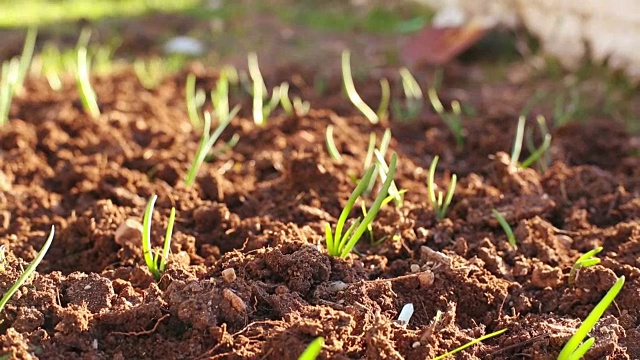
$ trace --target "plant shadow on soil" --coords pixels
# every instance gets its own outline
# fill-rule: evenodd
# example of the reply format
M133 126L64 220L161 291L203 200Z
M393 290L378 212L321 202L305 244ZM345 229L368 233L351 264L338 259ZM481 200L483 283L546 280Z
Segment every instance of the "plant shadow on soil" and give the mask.
M313 92L313 72L291 66L268 76L268 85L292 80L292 92L311 102L312 110L305 116L288 116L276 111L263 129L252 124L248 97L232 99L244 107L222 136L224 141L237 132L241 140L235 148L204 165L194 188L184 187L183 180L199 139L186 118L184 99L185 72L167 79L152 91L145 90L130 71L93 79L103 116L94 121L84 114L71 81L56 93L43 80L31 79L13 105L11 121L0 130L0 240L10 249L5 272L0 273L0 288L7 289L42 243L52 223L59 229L51 248L30 284L23 286L0 315L0 353L17 358L266 358L295 359L316 336L326 338L321 358L432 358L491 331L508 328L509 332L464 351L468 359L554 358L577 326L621 274L628 279L614 305L591 333L598 340L586 358L636 359L640 357L640 306L638 301L640 280L640 158L632 155L635 139L614 123L600 119L553 129L552 164L545 172L511 167L508 154L515 131L515 117L531 94L506 84L488 86L481 92L467 94L476 109L475 118L465 121L466 145L462 151L438 116L426 109L412 122L393 121L374 126L359 115L341 94L339 78L331 79L323 96ZM385 206L374 223L374 236L391 238L376 246L362 239L357 252L345 260L329 257L324 249L324 223L334 224L354 185L349 175L361 176L370 131L381 135L386 126L392 129L391 149L399 154L398 187L408 190L403 207ZM158 247L172 206L178 210L168 270L157 284L143 264L139 239L116 239L115 232L127 218L141 219L145 203L152 194L159 195L152 231ZM448 218L438 223L427 200L426 171L434 155L441 155L437 184L447 184L453 172L460 178ZM567 286L568 271L578 255L602 245L601 264L582 270L574 286ZM323 146L326 125L332 124L344 162L333 162ZM513 224L519 247L511 247L491 211L496 208ZM402 306L411 301L417 311L406 328L395 322ZM358 85L369 104L379 98L377 81ZM198 76L200 85L210 91L218 74L204 69ZM440 94L446 103L459 94L447 83ZM227 280L221 272L233 268L237 278ZM445 314L439 323L431 323L438 310Z

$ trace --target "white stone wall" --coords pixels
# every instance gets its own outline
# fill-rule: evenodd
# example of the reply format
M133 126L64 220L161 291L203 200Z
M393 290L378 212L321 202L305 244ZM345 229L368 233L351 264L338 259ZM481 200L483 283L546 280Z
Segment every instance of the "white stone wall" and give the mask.
M608 61L609 66L623 70L633 79L640 80L640 0L422 0L416 0L440 11L444 18L447 13L459 12L464 15L465 19L477 21L487 25L499 24L510 27L523 26L540 39L544 51L558 57L562 64L570 68L576 68L582 60L588 57L597 62Z

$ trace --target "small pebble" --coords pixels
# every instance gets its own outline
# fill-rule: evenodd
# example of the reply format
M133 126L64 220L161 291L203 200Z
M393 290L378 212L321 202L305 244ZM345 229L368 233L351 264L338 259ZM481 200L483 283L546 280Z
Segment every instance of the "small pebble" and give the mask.
M117 244L122 246L134 244L138 244L141 246L143 228L142 224L138 221L134 219L128 218L125 222L121 223L115 233L115 241Z
M247 307L244 301L237 295L232 291L228 289L224 289L222 293L222 294L224 298L225 299L230 302L232 308L236 311L241 313L246 311Z
M410 267L411 274L412 273L416 273L420 271L420 266L417 264L412 264Z
M224 280L229 283L233 282L236 278L236 274L234 269L232 268L226 268L228 269L224 269L221 273Z
M421 286L426 287L430 286L434 283L435 277L433 272L429 270L423 272L418 275L418 279L420 283Z
M348 287L349 286L345 283L341 281L333 281L335 282L331 282L328 287L328 291L333 292L337 292L346 290Z

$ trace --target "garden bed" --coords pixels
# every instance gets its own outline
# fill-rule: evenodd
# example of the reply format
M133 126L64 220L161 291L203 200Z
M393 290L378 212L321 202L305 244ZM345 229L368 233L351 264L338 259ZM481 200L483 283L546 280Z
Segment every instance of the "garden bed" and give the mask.
M533 92L507 83L467 89L462 81L470 68L451 68L440 93L445 103L459 97L475 108L475 115L464 118L465 144L460 148L439 116L425 107L415 120L390 120L374 125L361 116L341 92L340 77L329 79L321 95L314 90L314 73L292 66L267 78L270 87L286 80L292 84L291 92L312 103L307 115L289 116L276 109L263 128L252 123L250 95L231 97L243 108L221 137L225 141L238 134L239 144L203 165L194 186L185 187L184 179L202 135L189 124L184 97L185 72L165 80L153 90L145 90L131 71L93 79L102 115L94 120L84 113L73 81L56 93L41 79L28 80L23 94L15 98L9 122L0 129L0 242L8 247L5 269L0 275L0 289L8 289L41 248L52 224L57 228L53 243L34 277L20 288L0 315L0 353L12 358L70 359L74 358L155 359L240 358L296 359L317 336L326 339L320 358L431 359L485 334L506 328L507 332L463 351L463 359L555 359L567 340L620 275L627 278L622 291L591 333L597 341L585 358L640 359L640 160L637 140L620 125L602 118L552 128L551 163L546 171L514 167L509 161L518 115ZM365 236L346 260L326 254L324 224L334 225L354 186L353 177L361 177L371 131L380 137L387 127L393 132L389 152L398 153L397 186L407 190L403 206L385 205L373 224L374 239L388 238L375 245ZM157 283L144 264L140 239L135 235L115 237L117 229L129 218L141 221L148 198L158 195L152 229L154 246L160 247L172 205L177 215L167 271ZM440 155L436 183L444 187L456 173L458 184L447 216L439 222L428 200L426 181L433 156ZM568 274L578 256L602 245L601 263L581 270L574 284L568 285ZM343 161L333 161L325 148L325 129L331 123ZM511 246L491 210L498 209L514 229L518 246ZM211 91L218 77L215 71L197 68L198 86ZM367 103L379 101L378 80L358 84ZM416 310L406 328L396 321L403 305L411 302ZM222 275L233 268L235 279ZM439 310L443 318L433 322Z

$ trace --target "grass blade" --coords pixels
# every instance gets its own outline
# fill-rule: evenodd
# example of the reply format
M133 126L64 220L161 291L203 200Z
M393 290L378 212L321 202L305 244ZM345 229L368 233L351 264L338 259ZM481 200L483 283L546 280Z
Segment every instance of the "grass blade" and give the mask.
M473 340L457 348L442 355L436 357L432 360L440 360L452 355L453 355L467 348L483 341L490 338L501 334L507 331L508 329L506 328L501 330L500 330L483 336Z
M352 75L350 63L350 53L347 49L342 52L342 70L344 85L348 96L350 100L363 115L373 124L377 124L379 121L378 115L367 105L359 95L356 90Z
M315 360L321 351L324 344L324 339L323 337L319 337L315 339L315 340L311 342L297 360Z
M585 352L587 351L581 346L583 340L595 325L622 289L625 281L625 277L621 276L601 300L594 308L565 345L558 356L557 360L567 360L572 359L576 351Z
M55 227L52 225L49 236L48 237L40 251L38 253L35 259L31 262L27 268L18 279L7 291L0 300L0 312L2 311L7 303L10 299L24 282L28 279L42 260L47 252L53 240L55 233Z

